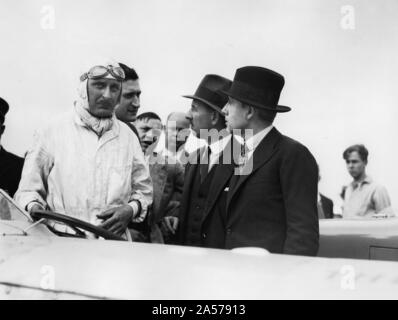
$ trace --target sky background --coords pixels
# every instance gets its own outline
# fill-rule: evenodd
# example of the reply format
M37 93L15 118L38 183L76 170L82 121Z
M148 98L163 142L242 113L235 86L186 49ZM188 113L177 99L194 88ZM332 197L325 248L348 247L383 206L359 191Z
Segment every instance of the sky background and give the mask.
M312 152L320 165L322 179L319 190L337 202L342 185L350 181L342 156L343 150L352 143L364 143L370 151L368 172L374 179L387 187L393 202L393 207L398 208L398 150L395 142L398 135L398 1L394 0L327 0L201 0L148 0L144 1L124 0L47 1L37 0L0 0L0 70L0 95L10 103L11 108L6 120L6 131L1 143L7 150L22 155L31 143L33 133L46 119L72 108L78 81L82 68L94 56L110 57L135 68L140 76L142 93L141 112L154 111L164 119L172 111L187 111L191 102L180 95L193 93L205 74L215 73L232 79L237 68L252 65L267 67L284 75L286 83L279 103L292 107L292 112L276 116L275 126L283 133L305 144ZM342 8L347 5L352 6L354 15L349 16ZM55 15L51 24L51 10Z

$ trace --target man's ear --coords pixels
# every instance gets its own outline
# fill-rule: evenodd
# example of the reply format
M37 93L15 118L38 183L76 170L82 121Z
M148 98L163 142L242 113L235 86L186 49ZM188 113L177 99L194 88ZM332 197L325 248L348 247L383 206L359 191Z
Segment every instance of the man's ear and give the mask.
M213 110L212 109L211 117L211 121L212 125L216 125L218 123L220 115L217 111Z
M246 106L247 108L246 119L248 120L252 119L254 115L256 112L255 108L251 106Z

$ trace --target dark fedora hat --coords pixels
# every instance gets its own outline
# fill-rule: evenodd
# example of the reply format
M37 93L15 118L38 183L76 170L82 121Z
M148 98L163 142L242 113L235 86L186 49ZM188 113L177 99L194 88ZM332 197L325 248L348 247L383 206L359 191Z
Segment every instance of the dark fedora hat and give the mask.
M0 116L3 120L6 114L9 110L9 106L7 102L3 99L0 96Z
M285 82L283 76L276 72L265 68L253 66L248 66L237 69L235 76L230 89L223 91L225 94L239 101L252 106L278 112L287 112L291 110L291 108L286 106L278 105L279 97Z
M195 99L200 101L204 103L219 112L221 112L221 110L225 105L228 101L228 97L221 91L230 89L232 81L219 75L209 74L204 77L198 87L194 95L184 95L183 97L191 99Z

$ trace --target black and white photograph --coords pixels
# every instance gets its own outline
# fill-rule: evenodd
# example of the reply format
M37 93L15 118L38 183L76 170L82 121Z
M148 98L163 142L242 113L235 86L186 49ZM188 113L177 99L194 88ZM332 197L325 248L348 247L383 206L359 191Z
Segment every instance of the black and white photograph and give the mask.
M241 317L250 316L250 300L398 300L398 167L398 153L394 142L398 135L398 0L211 0L100 0L0 0L0 300L148 300L144 312L149 317L173 316L179 318L222 316Z

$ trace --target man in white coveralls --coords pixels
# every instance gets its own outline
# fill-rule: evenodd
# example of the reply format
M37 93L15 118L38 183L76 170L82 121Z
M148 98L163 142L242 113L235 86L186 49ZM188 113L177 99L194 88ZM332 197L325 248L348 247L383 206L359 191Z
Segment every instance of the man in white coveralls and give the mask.
M93 64L81 74L77 97L72 111L57 118L41 128L35 133L33 146L28 150L20 184L14 199L30 213L41 208L68 215L100 226L119 235L124 233L129 223L143 221L147 213L147 208L151 204L153 188L148 168L137 137L127 125L116 119L114 111L120 100L121 90L124 73L118 63L109 60L104 63Z

